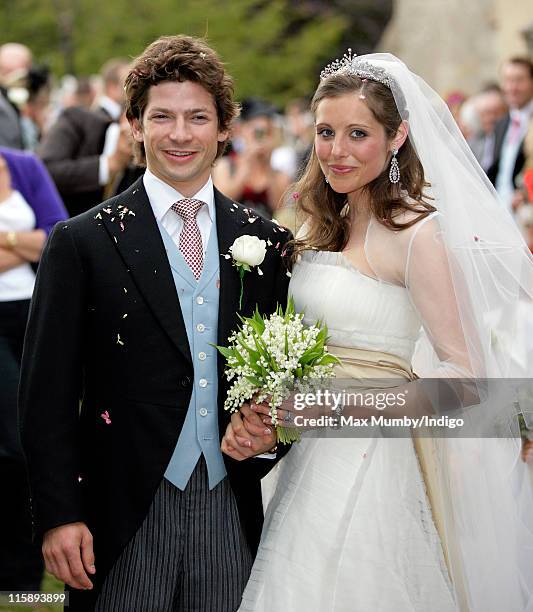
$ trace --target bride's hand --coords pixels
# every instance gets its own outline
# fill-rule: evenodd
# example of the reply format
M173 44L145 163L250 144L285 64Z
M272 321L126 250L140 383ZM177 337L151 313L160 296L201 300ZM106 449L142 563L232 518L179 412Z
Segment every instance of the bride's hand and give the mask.
M529 464L533 464L533 440L524 440L522 444L522 459L525 463Z
M316 405L310 405L306 404L304 408L296 409L294 394L291 394L276 411L277 417L277 426L286 427L294 427L294 417L300 415L308 419L315 419L325 414L330 412L330 410ZM271 408L267 402L256 403L252 400L250 408L261 417L264 424L270 426L274 424L271 416ZM301 429L308 429L305 426Z
M221 443L221 451L234 459L240 461L268 451L274 447L276 443L276 433L272 428L266 427L262 424L258 425L254 421L261 422L247 405L243 405L240 412L232 414L231 419ZM254 435L247 430L247 427L254 429L258 428L261 433Z

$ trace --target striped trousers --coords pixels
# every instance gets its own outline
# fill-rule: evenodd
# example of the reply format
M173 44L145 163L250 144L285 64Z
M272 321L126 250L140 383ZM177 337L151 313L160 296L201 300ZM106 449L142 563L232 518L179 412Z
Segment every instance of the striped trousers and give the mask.
M201 457L184 491L180 490L164 478L157 491L148 513L140 528L121 554L104 582L95 610L101 612L233 612L237 609L252 566L252 558L241 527L233 494L227 477L213 489L209 490L205 460Z

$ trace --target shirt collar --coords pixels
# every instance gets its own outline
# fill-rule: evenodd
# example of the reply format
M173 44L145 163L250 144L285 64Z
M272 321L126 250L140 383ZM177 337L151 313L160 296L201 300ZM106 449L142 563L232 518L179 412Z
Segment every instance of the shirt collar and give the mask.
M103 108L111 117L114 121L118 121L122 113L122 109L121 105L113 100L107 96L104 95L99 98L98 103L99 107Z
M533 98L528 104L523 107L519 109L518 108L514 108L510 110L510 114L511 118L519 118L520 120L525 119L526 121L533 116Z
M158 178L147 168L144 174L143 179L144 186L155 216L159 222L167 212L168 212L173 204L185 197L179 192L167 183ZM201 200L206 203L209 216L212 221L215 217L214 212L214 189L211 175L200 190L190 198Z

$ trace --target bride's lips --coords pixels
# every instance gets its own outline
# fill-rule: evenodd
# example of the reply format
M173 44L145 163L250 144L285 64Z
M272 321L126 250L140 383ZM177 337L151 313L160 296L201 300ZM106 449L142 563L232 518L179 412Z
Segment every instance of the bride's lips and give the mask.
M334 174L340 174L338 175L346 174L354 170L354 167L350 166L334 165L330 165L329 168Z
M167 158L171 160L175 163L185 163L189 161L196 155L197 151L188 151L168 150L164 150L163 152Z

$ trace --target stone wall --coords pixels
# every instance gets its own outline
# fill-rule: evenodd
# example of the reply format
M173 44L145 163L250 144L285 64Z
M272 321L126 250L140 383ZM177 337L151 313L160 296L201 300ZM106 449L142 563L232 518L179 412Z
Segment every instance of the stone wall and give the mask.
M489 81L497 80L499 67L502 60L511 55L527 53L526 43L520 31L527 26L533 17L530 0L441 0L394 0L393 16L375 50L382 52L388 51L400 57L413 71L418 73L443 96L453 90L459 90L471 95Z

